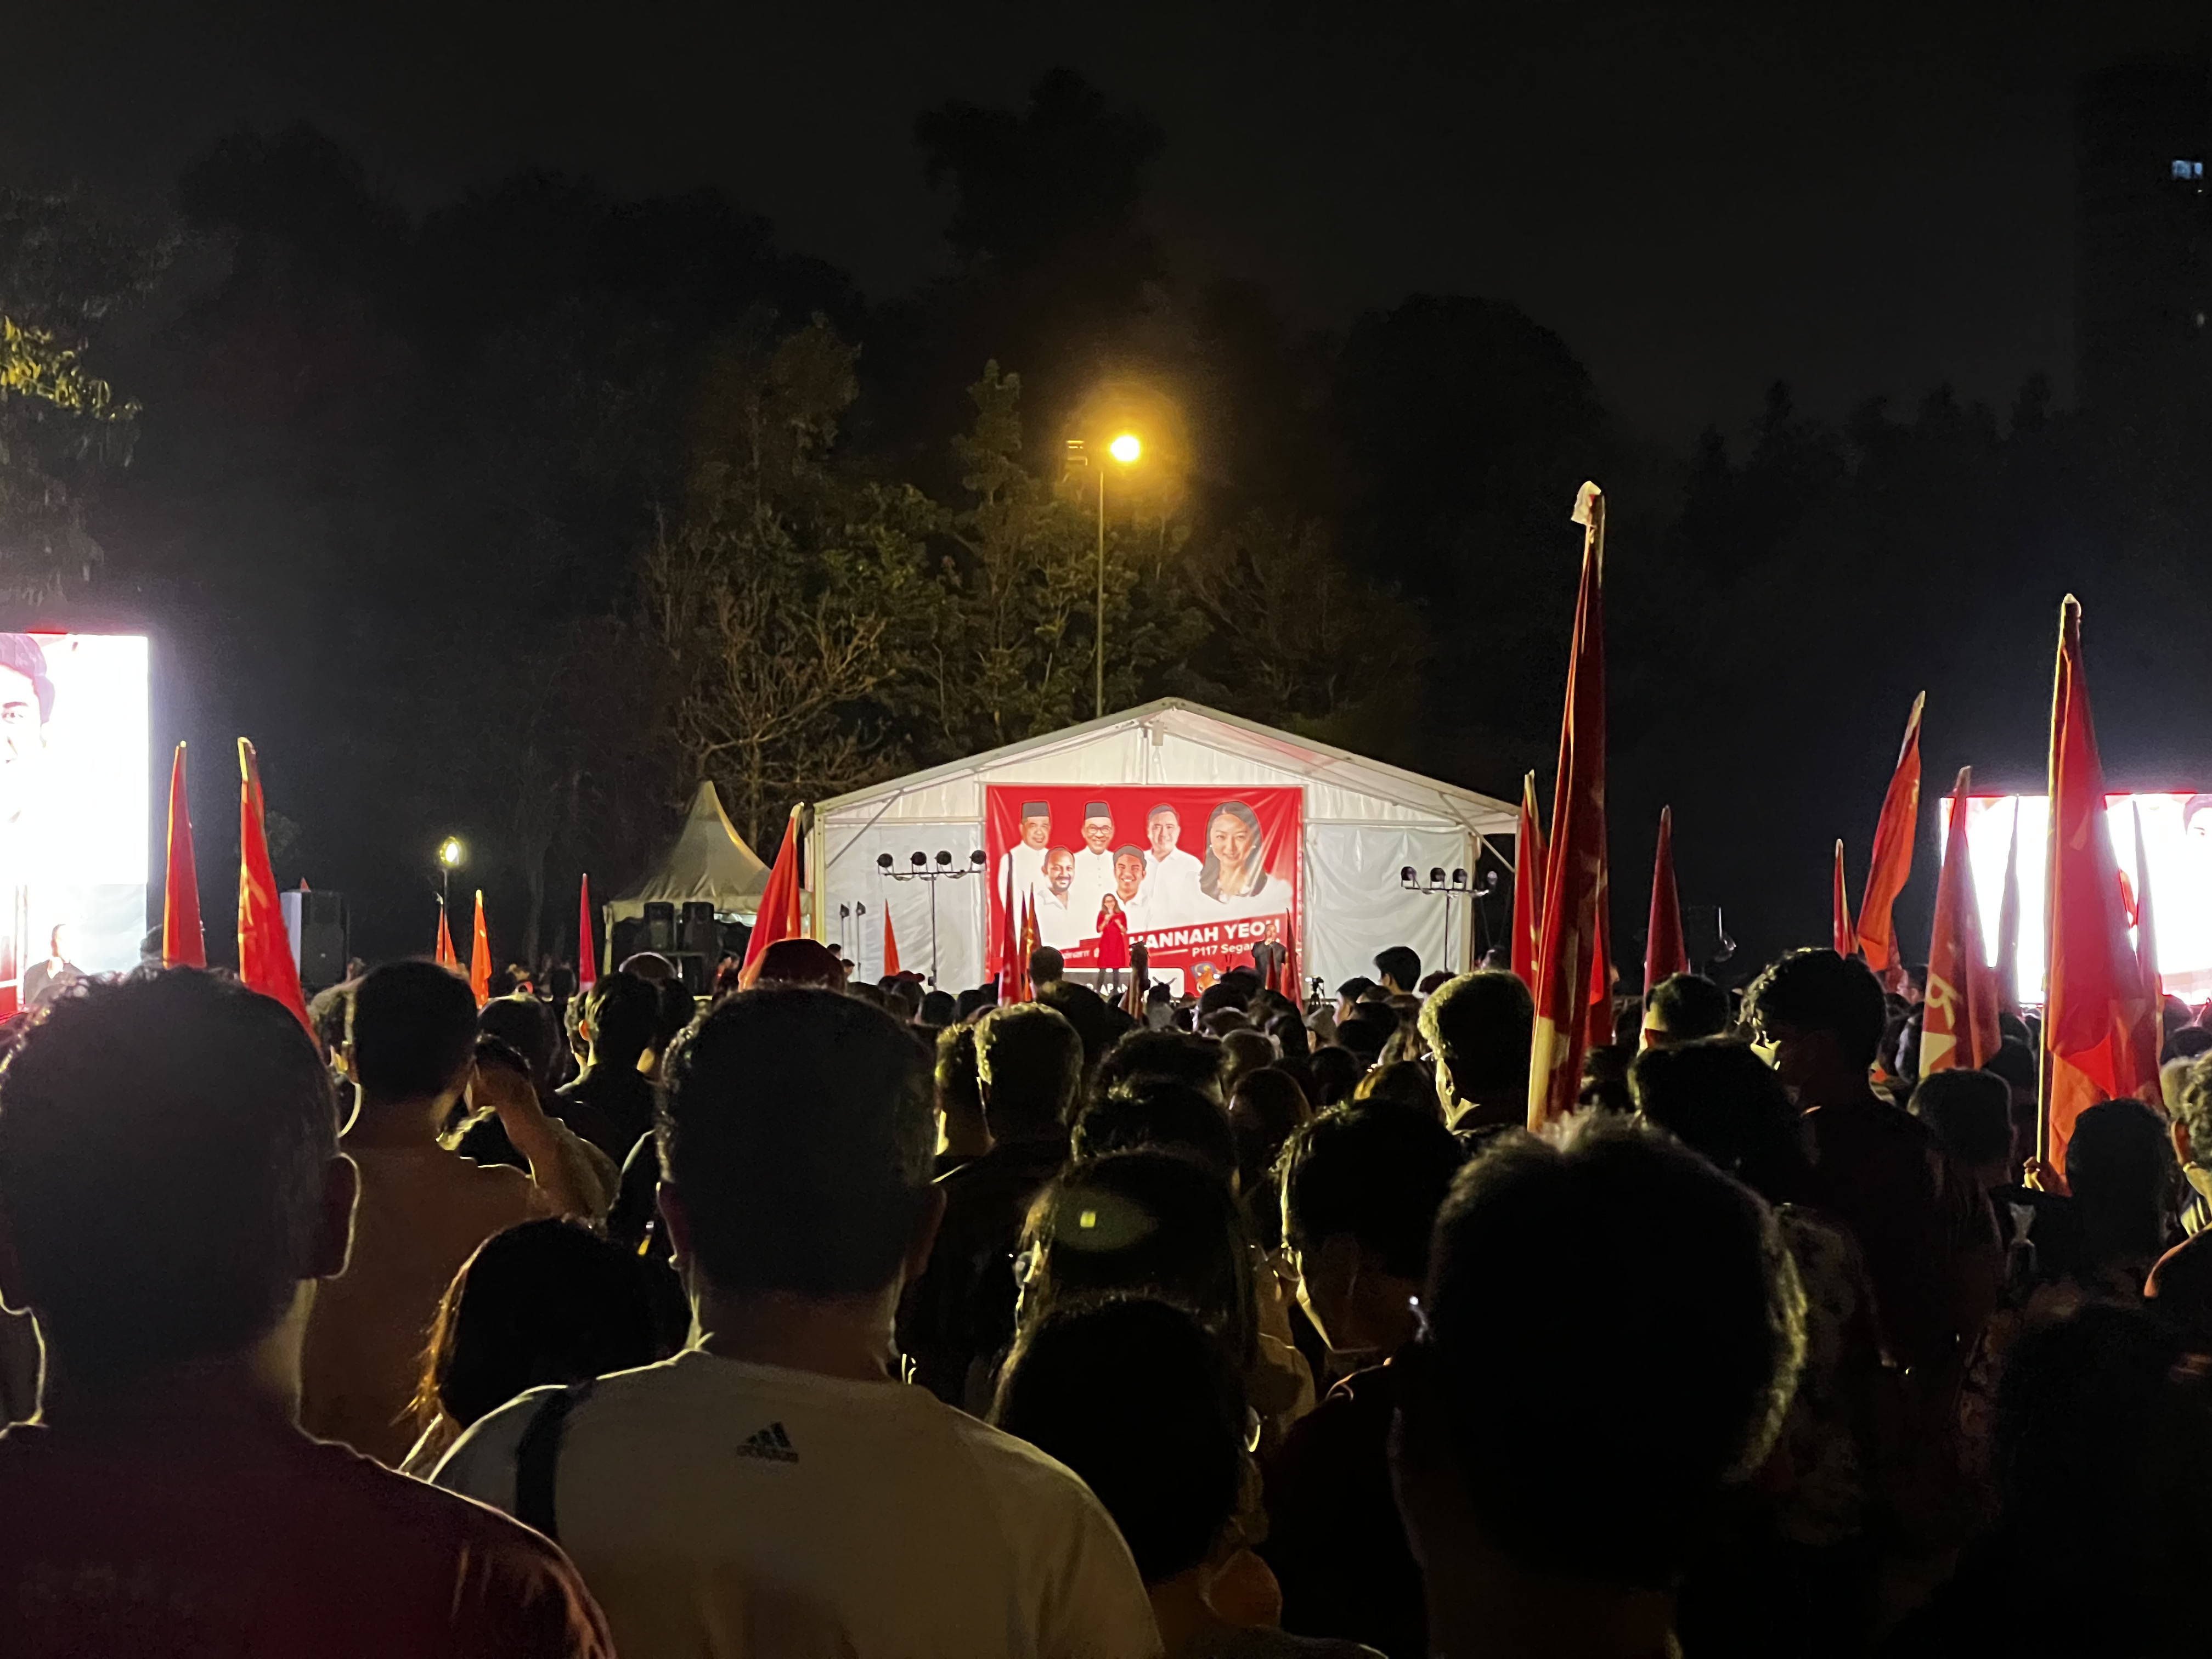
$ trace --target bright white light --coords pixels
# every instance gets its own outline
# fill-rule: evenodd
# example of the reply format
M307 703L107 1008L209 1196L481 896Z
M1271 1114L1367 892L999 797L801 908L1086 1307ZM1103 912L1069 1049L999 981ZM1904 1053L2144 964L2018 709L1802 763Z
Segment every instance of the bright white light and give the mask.
M1109 445L1109 452L1115 459L1124 464L1133 463L1142 453L1141 442L1133 434L1123 434L1115 437Z
M2118 866L2131 892L2135 884L2135 808L2141 808L2161 981L2166 992L2196 1003L2212 996L2212 794L2183 793L2106 796L2106 825ZM2049 806L2046 796L1975 797L1966 799L1968 855L1984 950L1995 957L2006 864L2017 814L2020 902L2019 949L2013 968L2020 1000L2033 1006L2044 999L2045 860ZM1948 835L1951 799L1939 801L1939 819Z

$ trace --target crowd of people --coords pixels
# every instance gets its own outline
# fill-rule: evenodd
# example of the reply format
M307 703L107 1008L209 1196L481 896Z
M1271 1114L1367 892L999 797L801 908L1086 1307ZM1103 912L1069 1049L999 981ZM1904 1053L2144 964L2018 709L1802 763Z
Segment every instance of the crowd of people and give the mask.
M1041 1656L1234 1659L1721 1656L2177 1656L2206 1651L2198 1588L2212 1543L2212 1030L2169 1006L2164 1100L2105 1102L2076 1122L2063 1175L2037 1160L2034 1030L2014 1016L1989 1068L1916 1076L1917 1008L1854 958L1796 951L1738 991L1682 975L1625 1001L1569 1118L1527 1128L1532 1000L1511 973L1430 974L1401 946L1329 998L1287 996L1237 969L1194 999L1101 999L1038 951L1030 1002L848 978L834 951L792 939L696 1000L658 957L635 957L575 999L475 995L436 964L390 963L316 1000L312 1030L223 975L181 969L85 980L0 1033L0 1655Z

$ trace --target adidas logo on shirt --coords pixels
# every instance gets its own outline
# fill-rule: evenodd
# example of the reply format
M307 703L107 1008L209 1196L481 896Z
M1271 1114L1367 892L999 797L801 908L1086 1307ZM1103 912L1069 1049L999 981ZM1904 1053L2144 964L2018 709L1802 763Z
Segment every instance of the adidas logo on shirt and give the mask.
M737 1449L739 1455L794 1464L799 1458L781 1423L775 1422L749 1437Z

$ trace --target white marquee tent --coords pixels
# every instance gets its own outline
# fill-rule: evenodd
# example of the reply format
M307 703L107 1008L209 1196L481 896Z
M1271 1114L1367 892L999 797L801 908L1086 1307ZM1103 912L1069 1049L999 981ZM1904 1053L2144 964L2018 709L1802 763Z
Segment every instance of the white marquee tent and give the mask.
M808 854L813 932L822 940L841 943L868 978L881 974L884 906L890 908L902 967L929 972L948 990L982 981L986 896L981 876L930 881L888 879L877 865L884 853L903 872L914 853L949 853L953 869L971 869L970 853L981 848L987 785L1213 787L1299 787L1304 792L1302 969L1331 984L1370 970L1375 952L1393 944L1412 945L1427 967L1468 968L1473 959L1473 902L1407 892L1400 884L1402 867L1474 870L1485 840L1512 838L1518 809L1494 799L1172 697L816 804Z
M680 908L685 902L711 901L719 915L750 921L756 914L769 870L734 830L711 782L702 781L698 786L680 831L655 870L635 887L605 905L607 924L641 916L647 902L668 902Z

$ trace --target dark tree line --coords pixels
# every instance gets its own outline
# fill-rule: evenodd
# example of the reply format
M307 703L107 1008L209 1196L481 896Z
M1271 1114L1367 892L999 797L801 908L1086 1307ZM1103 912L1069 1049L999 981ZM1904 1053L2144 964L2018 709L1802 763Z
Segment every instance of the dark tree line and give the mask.
M1747 957L1825 933L1828 843L1850 840L1854 885L1906 706L1927 687L1929 793L1965 759L1988 781L2038 785L2057 599L2082 595L2107 766L2123 784L2202 783L2207 434L2055 415L2033 384L2002 416L1938 392L1834 423L1800 416L1779 386L1747 441L1663 453L1613 417L1567 343L1502 301L1421 294L1326 334L1292 328L1257 287L1180 279L1144 227L1145 185L1161 135L1063 71L1014 111L947 106L916 123L917 161L947 191L952 274L910 297L873 302L719 193L623 201L582 179L526 173L414 220L331 142L307 128L227 139L179 179L173 224L117 229L72 198L0 194L0 310L15 326L0 395L0 600L55 618L149 625L160 641L156 739L193 738L203 867L220 871L234 794L227 739L252 734L263 753L281 875L349 891L362 947L396 951L428 940L430 848L449 830L470 841L503 953L570 946L574 872L611 892L650 859L698 775L714 777L742 830L771 854L788 804L1088 717L1095 605L1096 474L1103 440L1126 421L1146 434L1146 459L1109 477L1108 704L1177 692L1503 795L1552 763L1578 541L1566 510L1584 476L1610 489L1616 938L1633 948L1658 805L1673 803L1686 900L1723 905Z

